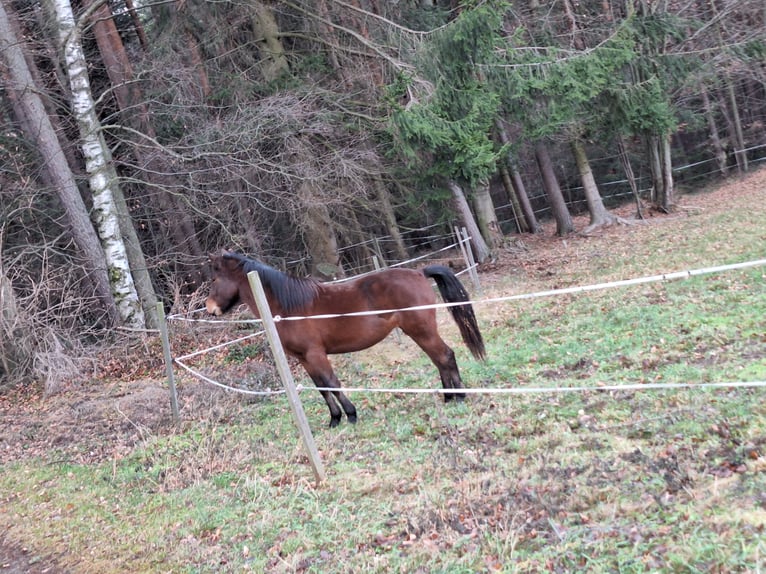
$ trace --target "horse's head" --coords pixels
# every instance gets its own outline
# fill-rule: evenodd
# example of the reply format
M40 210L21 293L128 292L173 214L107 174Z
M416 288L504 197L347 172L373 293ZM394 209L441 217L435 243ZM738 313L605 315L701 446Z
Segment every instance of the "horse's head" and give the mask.
M243 261L234 254L224 250L219 254L209 254L213 277L208 297L206 301L206 309L211 315L220 316L233 308L240 300L240 287L242 282L247 282L243 269Z

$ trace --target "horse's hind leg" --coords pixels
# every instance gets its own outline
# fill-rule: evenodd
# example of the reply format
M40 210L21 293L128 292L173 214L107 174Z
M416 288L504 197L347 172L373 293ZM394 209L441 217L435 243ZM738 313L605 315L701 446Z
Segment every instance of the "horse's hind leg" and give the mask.
M444 389L459 389L464 388L459 371L454 352L443 340L434 327L431 331L426 332L403 329L406 334L411 337L428 356L438 369L442 383ZM448 402L454 399L460 401L465 399L465 393L459 392L444 393L444 401Z
M342 417L342 412L337 403L339 402L350 423L357 423L357 417L356 408L341 390L340 384L326 355L318 352L308 354L301 359L301 363L317 387L339 389L331 391L325 390L320 391L330 411L331 418L329 427L337 427Z

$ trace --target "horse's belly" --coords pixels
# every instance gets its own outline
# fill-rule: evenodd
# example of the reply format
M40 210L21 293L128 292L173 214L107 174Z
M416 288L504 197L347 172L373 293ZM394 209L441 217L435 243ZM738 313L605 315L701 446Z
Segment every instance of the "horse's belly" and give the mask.
M376 344L382 340L398 325L394 313L383 316L374 316L340 320L331 328L325 329L323 338L325 350L329 354L336 354L353 352L368 348Z

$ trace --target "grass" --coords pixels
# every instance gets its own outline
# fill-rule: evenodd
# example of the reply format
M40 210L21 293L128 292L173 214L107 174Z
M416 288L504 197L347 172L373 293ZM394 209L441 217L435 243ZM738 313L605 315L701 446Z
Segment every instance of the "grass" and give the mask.
M361 422L329 430L327 409L317 393L301 394L329 478L316 488L283 397L252 403L228 398L226 416L186 418L181 429L145 432L134 447L89 463L77 463L71 454L53 451L8 462L0 469L1 523L10 536L78 572L408 572L760 572L766 565L766 403L763 389L599 390L602 385L766 380L766 270L758 268L673 282L476 308L488 346L488 362L475 363L461 345L454 345L468 386L493 388L590 387L586 392L559 394L471 395L465 403L447 406L428 395L354 394ZM764 257L766 197L759 191L724 210L695 211L693 216L615 231L600 239L547 240L549 248L513 262L485 286L485 297L597 282ZM405 340L401 345L391 338L373 349L334 360L346 386L432 387L436 376L432 365ZM231 355L231 361L253 360L253 346ZM443 317L445 337L457 342L456 328Z

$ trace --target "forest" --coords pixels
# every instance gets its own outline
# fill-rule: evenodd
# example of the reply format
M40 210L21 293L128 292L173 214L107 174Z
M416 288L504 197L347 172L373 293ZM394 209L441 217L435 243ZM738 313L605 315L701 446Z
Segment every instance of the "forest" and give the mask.
M601 227L630 223L612 210L631 202L639 219L651 212L673 213L683 190L714 179L739 177L766 156L766 11L762 0L410 0L168 1L145 3L133 0L0 0L0 379L3 387L64 377L80 369L78 359L106 340L156 327L157 300L171 310L206 283L208 254L226 246L293 273L327 279L368 270L373 255L388 265L447 243L454 225L467 228L478 263L491 262L510 239L542 232L541 222L554 220L556 235L595 233ZM575 228L572 215L588 214L588 225Z

